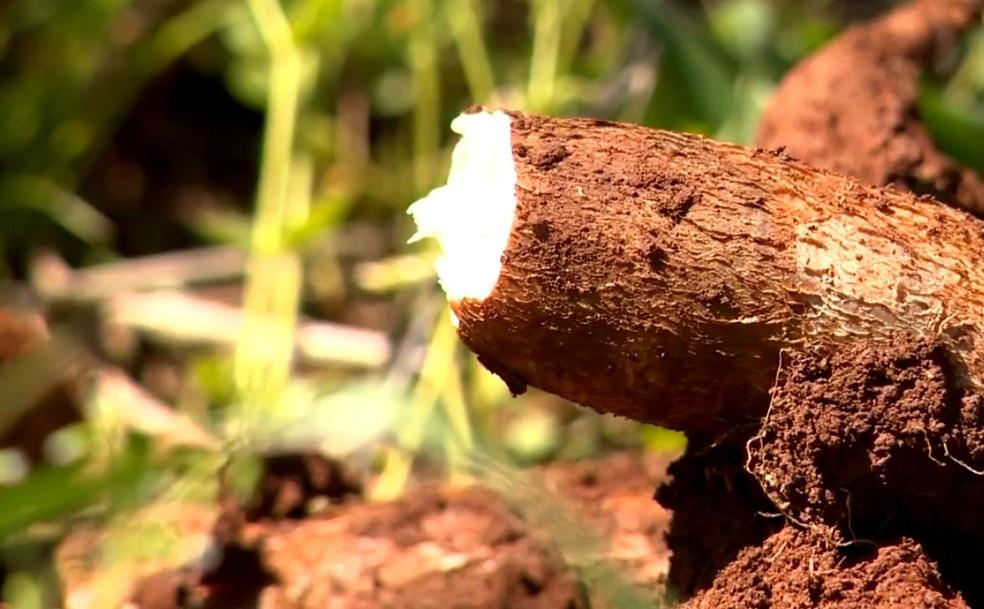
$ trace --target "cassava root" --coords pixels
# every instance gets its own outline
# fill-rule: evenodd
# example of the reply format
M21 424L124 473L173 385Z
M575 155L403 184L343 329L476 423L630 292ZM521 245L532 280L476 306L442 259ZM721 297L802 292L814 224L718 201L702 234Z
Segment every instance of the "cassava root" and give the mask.
M782 82L764 114L759 128L758 145L767 148L784 147L794 156L814 166L852 175L869 184L897 186L984 215L984 179L938 150L918 111L920 77L941 56L953 51L960 34L980 22L984 0L912 0L878 19L854 26L795 67Z
M447 187L412 210L424 234L455 235L457 257L470 232L478 231L455 206L496 205L512 220L503 251L493 253L501 267L488 290L470 293L452 289L461 271L440 273L463 341L517 393L528 383L595 409L699 434L719 434L763 415L783 350L805 344L832 345L863 339L878 342L901 332L945 341L967 385L978 386L984 375L984 223L963 212L893 189L866 186L851 178L823 171L777 154L688 135L590 119L564 119L479 110L467 119L473 123L487 118L509 131L507 154L515 172L502 171L502 158L496 161L495 179L514 180L513 200L494 203L481 195L495 189L480 179L472 186L461 176L482 176L481 168L458 157ZM459 224L435 229L426 217L447 210ZM467 130L461 148L479 132Z

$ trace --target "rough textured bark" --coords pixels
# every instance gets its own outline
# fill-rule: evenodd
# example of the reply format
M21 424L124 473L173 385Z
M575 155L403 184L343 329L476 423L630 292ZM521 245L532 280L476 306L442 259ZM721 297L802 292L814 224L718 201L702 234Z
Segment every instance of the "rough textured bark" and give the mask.
M512 146L517 175L515 219L496 288L487 299L453 301L461 338L517 392L528 383L594 408L695 433L717 434L763 415L782 350L808 341L819 346L863 338L878 340L902 331L946 341L966 383L978 384L984 368L984 224L965 213L892 189L880 189L770 153L693 136L587 119L554 119L512 114Z
M762 119L757 143L766 148L785 147L790 153L815 166L849 174L876 186L893 184L984 215L984 181L972 170L966 169L937 149L918 112L920 74L940 55L953 48L958 35L978 23L984 4L981 0L914 0L877 20L851 28L791 71L780 86Z

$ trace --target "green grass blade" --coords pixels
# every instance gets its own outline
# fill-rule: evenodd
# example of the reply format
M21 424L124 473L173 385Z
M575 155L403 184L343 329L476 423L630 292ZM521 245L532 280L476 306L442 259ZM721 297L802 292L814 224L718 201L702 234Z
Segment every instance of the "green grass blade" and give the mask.
M968 107L949 102L942 95L938 87L926 85L922 87L919 103L920 112L925 124L932 134L939 148L964 165L973 168L984 176L984 113L975 111Z
M98 502L114 492L123 491L134 487L136 483L147 475L148 467L145 456L133 450L117 455L109 472L95 472L84 464L58 468L48 468L37 470L21 484L3 489L0 493L0 539L4 539L13 534L22 532L34 524L66 517Z
M707 30L690 19L683 13L666 2L650 0L620 0L623 6L629 13L637 16L652 35L662 43L665 56L656 91L668 87L674 95L682 96L687 102L674 114L662 113L656 116L650 115L652 124L664 125L669 119L681 124L687 120L685 115L689 114L714 129L728 117L733 97L730 69L717 53Z

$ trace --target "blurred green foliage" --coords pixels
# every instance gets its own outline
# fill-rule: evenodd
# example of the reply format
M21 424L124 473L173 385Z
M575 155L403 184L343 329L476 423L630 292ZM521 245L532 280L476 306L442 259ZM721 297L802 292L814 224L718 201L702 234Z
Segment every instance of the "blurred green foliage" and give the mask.
M234 104L265 117L254 180L258 181L255 200L217 201L179 217L196 245L249 245L250 257L245 275L246 324L234 354L179 351L184 388L170 405L207 429L219 447L174 449L95 414L81 436L86 448L67 464L41 465L15 486L0 487L0 535L11 572L3 593L18 606L50 606L54 598L42 575L32 576L38 558L16 558L10 549L33 543L45 547L79 521L125 522L135 505L160 503L175 484L200 502L215 501L217 468L235 473L230 484L246 495L256 472L256 455L265 451L315 449L344 458L366 449L383 461L373 495L383 499L400 493L419 455L436 453L456 468L476 454L523 462L588 456L606 446L643 443L655 449L680 450L682 439L672 432L599 419L536 396L516 402L457 345L429 270L432 250L406 250L406 205L439 183L450 158L449 120L473 102L558 114L594 115L750 143L764 102L786 69L840 31L835 1L725 0L697 2L638 0L234 0L8 0L0 5L0 276L11 282L26 282L32 256L40 248L53 247L74 265L122 259L112 206L85 193L105 152L154 83L179 70L219 83ZM338 316L358 298L386 302L395 355L389 368L366 375L344 370L299 371L293 360L294 326L300 312ZM979 32L969 39L966 59L949 83L927 81L922 110L945 149L984 171L984 36ZM356 273L342 243L346 233L366 225L381 245ZM517 501L529 493L512 486Z

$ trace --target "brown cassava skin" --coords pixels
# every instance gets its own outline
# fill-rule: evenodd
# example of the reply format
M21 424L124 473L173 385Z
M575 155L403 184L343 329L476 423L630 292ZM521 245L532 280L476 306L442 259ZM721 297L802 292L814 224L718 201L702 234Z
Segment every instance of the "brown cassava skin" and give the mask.
M451 302L463 341L517 393L528 383L598 410L699 434L720 434L763 415L782 351L808 341L813 345L886 338L901 331L946 340L970 384L977 384L984 366L984 224L968 214L897 190L864 186L852 178L821 171L782 156L694 136L588 119L554 119L512 113L512 147L517 175L517 210L498 283L489 297Z
M938 57L952 51L961 33L979 24L984 0L913 0L880 18L851 28L795 67L784 79L764 113L759 128L758 145L768 148L785 147L791 154L812 165L852 175L869 184L898 186L984 216L984 181L973 170L965 168L937 149L919 114L919 77Z

